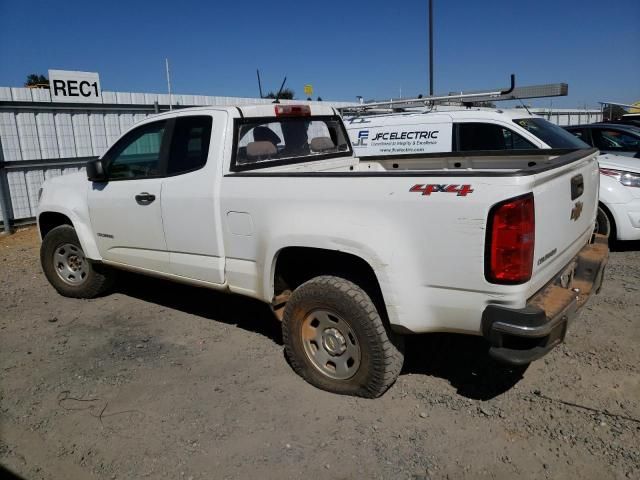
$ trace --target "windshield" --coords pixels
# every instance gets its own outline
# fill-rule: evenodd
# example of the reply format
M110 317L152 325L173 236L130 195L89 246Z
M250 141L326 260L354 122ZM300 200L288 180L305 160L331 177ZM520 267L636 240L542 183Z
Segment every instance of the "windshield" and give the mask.
M525 118L512 120L517 124L525 129L547 144L550 148L567 149L578 149L591 148L587 144L569 132L558 126L542 118Z
M336 117L301 117L293 118L248 119L239 125L235 158L235 168L256 168L260 166L269 166L277 164L311 161L329 157L344 156L350 156L352 152L342 122Z

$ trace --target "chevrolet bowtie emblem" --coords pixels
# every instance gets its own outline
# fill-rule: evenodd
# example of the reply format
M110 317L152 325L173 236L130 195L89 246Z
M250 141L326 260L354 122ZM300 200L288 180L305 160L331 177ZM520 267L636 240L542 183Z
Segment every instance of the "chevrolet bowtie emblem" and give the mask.
M581 214L583 209L583 204L581 201L577 201L575 205L571 212L571 214L570 219L576 221L577 221Z

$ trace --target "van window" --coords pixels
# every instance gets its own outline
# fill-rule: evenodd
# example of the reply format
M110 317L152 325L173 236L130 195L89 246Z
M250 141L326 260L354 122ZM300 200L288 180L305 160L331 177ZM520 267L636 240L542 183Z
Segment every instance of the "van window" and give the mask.
M517 124L541 140L551 148L567 149L580 149L589 148L589 145L564 129L542 118L525 118L512 120Z
M482 151L505 150L536 149L537 147L515 132L499 125L484 123L457 123L458 133L458 151Z

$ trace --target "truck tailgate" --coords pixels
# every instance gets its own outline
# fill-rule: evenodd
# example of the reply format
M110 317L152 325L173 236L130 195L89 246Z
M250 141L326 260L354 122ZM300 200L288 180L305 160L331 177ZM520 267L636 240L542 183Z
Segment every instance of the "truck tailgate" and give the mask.
M596 151L574 162L536 174L534 184L535 219L536 225L533 271L529 294L532 295L546 284L561 269L568 264L589 239L593 230L597 210L599 183L599 172Z

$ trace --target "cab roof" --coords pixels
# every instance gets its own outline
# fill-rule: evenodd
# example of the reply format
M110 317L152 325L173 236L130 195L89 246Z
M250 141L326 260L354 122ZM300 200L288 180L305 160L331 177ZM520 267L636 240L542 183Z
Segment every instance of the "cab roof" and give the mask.
M327 105L311 104L303 102L298 103L294 102L286 102L288 103L247 105L235 106L208 106L181 108L158 114L153 116L153 118L178 116L184 113L195 112L220 111L227 111L231 116L252 118L257 117L276 117L276 106L281 106L285 107L294 106L302 106L309 107L311 112L311 116L333 116L337 115L337 111L332 107Z

